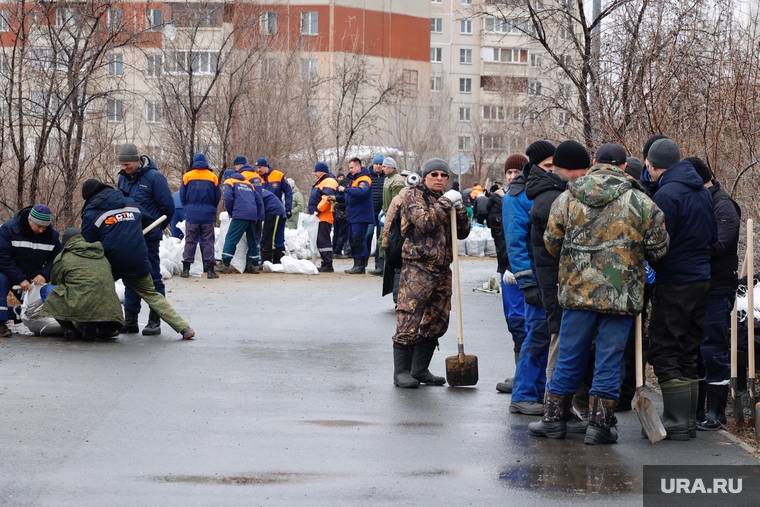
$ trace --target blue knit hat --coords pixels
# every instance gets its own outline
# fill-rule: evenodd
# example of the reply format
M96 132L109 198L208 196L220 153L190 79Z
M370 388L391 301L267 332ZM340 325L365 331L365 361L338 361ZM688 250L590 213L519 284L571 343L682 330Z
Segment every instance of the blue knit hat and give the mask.
M318 162L315 164L314 171L316 173L321 172L325 173L329 173L329 167L326 163L322 162Z
M224 170L223 177L225 180L231 177L235 172L235 171L231 169Z
M238 156L234 158L233 165L241 165L246 164L248 163L246 157L242 156Z
M51 211L49 207L43 204L37 204L30 211L29 216L29 220L34 223L38 225L46 227L51 224L52 215Z
M269 165L267 159L262 157L258 157L256 161L256 166L259 167L269 167Z
M375 155L373 159L373 164L382 164L385 157L381 154L379 153Z
M192 168L195 169L209 169L209 167L205 155L200 153L194 155L193 159Z

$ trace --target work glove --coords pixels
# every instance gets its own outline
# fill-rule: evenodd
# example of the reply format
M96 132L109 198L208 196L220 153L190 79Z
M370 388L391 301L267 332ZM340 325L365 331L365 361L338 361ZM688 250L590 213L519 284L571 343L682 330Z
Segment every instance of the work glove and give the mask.
M456 209L461 209L463 204L462 198L462 194L455 190L451 189L444 193L442 197L448 199Z
M378 216L378 220L380 225L384 226L385 222L385 214L382 212L380 212Z
M291 210L287 210L286 213L286 215L288 219L291 218L292 215L292 211Z
M533 306L543 306L543 304L539 288L536 286L531 286L523 289L524 298L525 302Z
M336 197L332 195L328 195L330 196L326 196L326 200L333 203L337 201Z
M504 272L503 277L503 281L505 285L516 285L517 281L513 273L508 270Z

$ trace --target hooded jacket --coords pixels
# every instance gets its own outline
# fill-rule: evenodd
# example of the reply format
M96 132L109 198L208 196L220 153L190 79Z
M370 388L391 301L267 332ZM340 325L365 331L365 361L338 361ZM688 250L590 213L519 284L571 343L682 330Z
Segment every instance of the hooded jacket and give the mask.
M221 197L221 190L217 176L208 169L197 168L186 172L183 176L183 181L180 191L180 198L184 210L186 221L190 223L207 224L215 224L217 207Z
M163 236L162 232L171 222L174 212L174 202L166 179L158 170L154 162L148 156L140 156L140 166L130 175L123 170L119 172L118 188L134 200L149 224L163 215L167 215L167 220L155 228L146 235L146 240L153 240L160 241Z
M224 197L225 207L231 219L254 221L260 221L264 220L264 205L260 193L256 191L252 183L243 176L240 172L230 174L225 180L223 184L224 188Z
M122 306L114 287L111 265L105 257L102 244L98 242L88 243L80 234L70 239L55 260L51 281L55 286L47 296L41 310L41 315L67 321L84 322L118 322L123 324Z
M275 195L282 203L284 195L284 208L289 211L292 209L292 190L285 176L281 171L274 169L269 166L269 171L265 174L259 174L262 182L262 187Z
M28 223L28 218L32 205L16 212L13 217L0 227L0 272L5 275L13 286L25 280L30 281L38 275L42 275L49 282L53 265L53 261L62 248L59 238L59 233L50 225L39 235L33 233Z
M527 196L525 191L526 183L526 174L530 174L527 163L524 169L510 184L507 193L502 200L502 213L507 253L511 269L521 289L537 286L533 258L532 243L530 239L530 209L533 203Z
M495 244L497 260L497 272L502 274L509 269L509 263L504 232L504 228L502 202L506 192L506 187L503 187L490 194L487 208L489 212L488 218L491 230L491 234Z
M553 202L544 236L545 246L551 255L559 257L559 302L562 308L631 316L641 313L643 306L645 270L644 260L654 261L663 257L667 251L669 239L663 213L644 193L640 185L627 177L616 165L598 164L590 169L587 175L567 183L567 189Z
M150 273L151 267L148 257L148 250L142 231L144 218L134 200L124 195L121 191L106 187L86 201L82 213L82 235L86 241L92 243L98 241L102 243L104 253L110 264L114 281L123 278L142 278Z
M355 175L353 174L348 175L348 182L343 193L338 193L337 198L339 202L345 202L346 206L347 218L350 223L375 223L375 216L372 198L372 184L369 172L366 168L362 167L361 171Z
M735 294L738 287L738 243L741 221L741 208L721 187L718 181L713 180L713 186L709 188L713 201L713 208L717 222L717 237L711 246L711 286L710 293L711 297L720 297Z
M690 162L684 160L665 170L654 187L653 200L664 213L667 230L670 235L670 247L667 254L659 260L650 264L656 273L656 285L680 285L693 282L710 280L710 258L711 246L717 238L717 225L713 208L712 196Z

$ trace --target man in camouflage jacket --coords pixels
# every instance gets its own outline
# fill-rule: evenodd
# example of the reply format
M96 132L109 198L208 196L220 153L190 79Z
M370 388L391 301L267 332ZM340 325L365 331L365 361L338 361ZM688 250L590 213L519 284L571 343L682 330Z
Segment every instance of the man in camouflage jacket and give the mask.
M464 239L469 235L470 222L463 206L461 194L453 189L443 193L450 171L448 164L443 159L433 158L425 162L422 169L423 183L411 188L402 202L400 210L402 214L401 231L405 238L402 249L403 262L400 277L398 302L396 307L397 329L393 337L394 347L394 382L397 386L413 388L423 384L443 385L446 379L432 375L428 368L439 339L448 329L452 290L452 273L449 267L453 260L453 250L456 246L451 235L451 207L456 207L458 239Z
M652 261L663 257L668 249L669 240L662 211L645 195L641 186L624 175L625 163L600 164L594 159L594 165L585 176L568 183L567 188L553 203L544 237L546 247L550 254L559 257L559 302L563 309L558 360L552 379L548 384L543 421L528 426L534 434L564 439L571 400L583 379L592 343L595 339L596 353L594 376L589 399L590 411L585 443L591 445L613 443L618 439L613 410L619 394L621 364L626 341L634 316L642 311L645 272L644 259ZM616 144L621 158L625 161L625 150Z

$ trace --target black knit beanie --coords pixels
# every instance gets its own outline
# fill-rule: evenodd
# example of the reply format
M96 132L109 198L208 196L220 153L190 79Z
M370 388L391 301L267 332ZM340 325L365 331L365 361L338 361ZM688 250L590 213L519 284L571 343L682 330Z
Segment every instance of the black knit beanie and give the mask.
M694 157L689 157L684 159L692 164L696 170L698 174L704 183L710 182L713 178L713 173L705 163L700 158Z
M526 149L526 156L528 157L530 166L537 165L546 159L553 156L556 149L554 145L547 141L540 140L533 143Z
M556 149L553 156L553 162L554 166L564 169L572 170L577 169L588 169L591 161L587 150L579 143L571 139L560 144Z
M88 200L102 190L106 188L113 188L95 179L88 179L83 183L82 188L82 197L86 200Z

